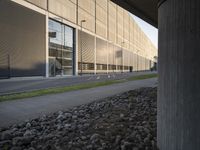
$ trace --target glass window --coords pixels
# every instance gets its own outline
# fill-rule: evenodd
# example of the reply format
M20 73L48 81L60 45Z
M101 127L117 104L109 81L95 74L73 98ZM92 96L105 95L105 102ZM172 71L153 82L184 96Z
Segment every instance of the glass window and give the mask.
M67 48L68 47L73 47L73 29L67 26L65 26L64 29L65 29L64 34L64 39L65 37L64 44Z
M71 59L73 57L73 53L72 52L64 51L63 52L63 57Z
M51 58L55 58L55 70L55 75L72 75L73 73L73 55L74 45L73 41L74 37L74 29L66 25L56 21L49 19L49 55ZM49 73L52 74L54 73Z
M50 41L50 43L54 43L60 45L62 45L62 25L59 23L55 21L51 20L49 20L49 33L50 37L49 35Z

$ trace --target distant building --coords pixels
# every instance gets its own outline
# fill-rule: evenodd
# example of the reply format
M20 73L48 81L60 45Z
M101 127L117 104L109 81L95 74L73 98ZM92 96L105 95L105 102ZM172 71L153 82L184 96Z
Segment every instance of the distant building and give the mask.
M50 77L53 76L77 75L79 73L104 73L149 70L154 66L154 57L157 56L157 50L151 42L132 18L127 11L108 0L22 0L4 0L0 2L0 78L9 77L42 76Z

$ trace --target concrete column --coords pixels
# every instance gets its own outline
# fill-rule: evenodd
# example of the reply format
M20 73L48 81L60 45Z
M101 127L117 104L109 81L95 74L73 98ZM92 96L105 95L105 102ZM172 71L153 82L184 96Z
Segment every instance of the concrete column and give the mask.
M95 35L94 46L94 73L95 75L97 70L96 61L96 37Z
M159 62L158 66L159 70L158 104L157 133L158 146L160 150L200 150L200 0L165 0L159 7Z
M78 28L75 28L75 39L76 37L75 42L76 42L75 51L75 59L74 57L75 60L74 61L75 65L74 70L75 68L75 74L76 76L79 75L78 72L79 71L78 68L78 46L79 48L78 42L79 44L78 39Z
M108 61L109 52L108 47L108 41L106 47L107 45L107 54L106 52L107 56L107 75L109 73L108 66L109 66Z
M49 77L49 22L48 24L49 20L49 15L47 11L46 14L46 21L45 19L46 25L46 32L45 37L46 41L45 46L46 49L45 50L46 54L45 59L45 68L46 68L45 72L45 76L48 77Z
M124 73L124 49L122 47L122 73Z

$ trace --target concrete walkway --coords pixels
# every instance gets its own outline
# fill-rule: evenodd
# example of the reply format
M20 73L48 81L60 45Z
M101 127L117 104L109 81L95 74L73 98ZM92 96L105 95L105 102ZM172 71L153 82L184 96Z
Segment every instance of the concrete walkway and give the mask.
M1 102L0 105L0 127L4 127L12 124L21 122L28 119L32 119L44 115L42 114L47 114L55 112L60 110L64 110L71 107L87 103L103 98L131 90L143 87L153 87L157 86L157 78L150 78L152 79L147 79L143 80L133 81L105 86L94 88L82 90L74 91L63 93L51 95L40 96L38 97L28 98L20 100Z

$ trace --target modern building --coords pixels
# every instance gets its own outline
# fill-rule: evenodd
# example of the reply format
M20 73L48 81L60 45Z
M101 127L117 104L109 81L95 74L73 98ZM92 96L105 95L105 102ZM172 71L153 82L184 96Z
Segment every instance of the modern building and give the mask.
M59 76L76 75L80 73L92 73L90 74L103 73L135 71L147 70L151 69L154 65L157 54L157 50L130 15L128 11L125 10L109 0L0 0L0 78L11 77L38 76L44 76L48 77Z

